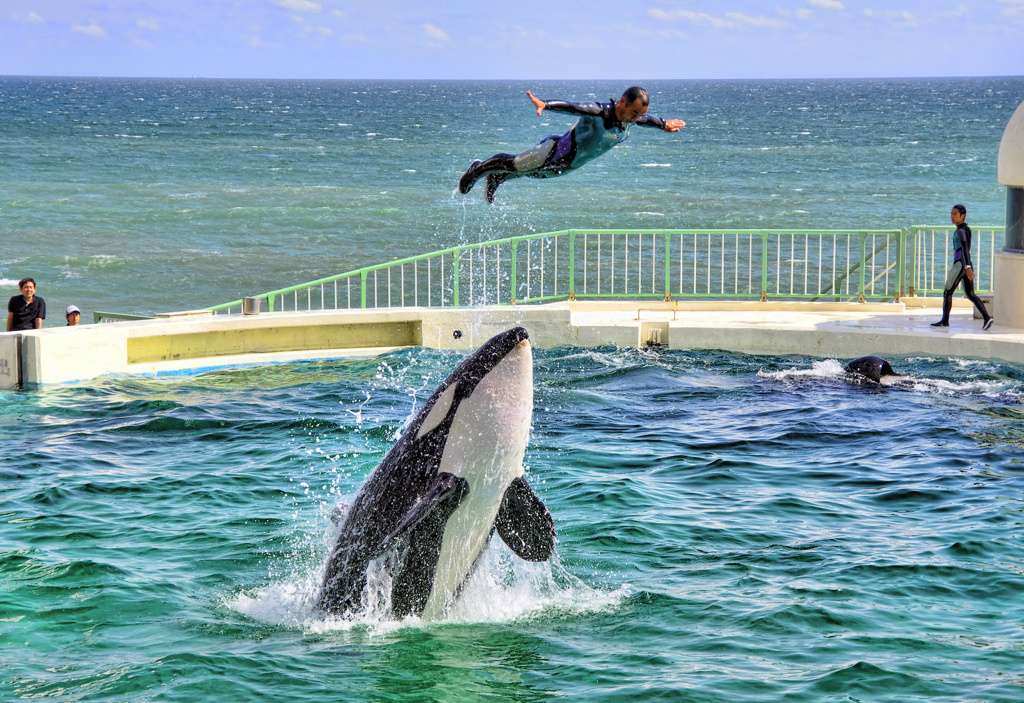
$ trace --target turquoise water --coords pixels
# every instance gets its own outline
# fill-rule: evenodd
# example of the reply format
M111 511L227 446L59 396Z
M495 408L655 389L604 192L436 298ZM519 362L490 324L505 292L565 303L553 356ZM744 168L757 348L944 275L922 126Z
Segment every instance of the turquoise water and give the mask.
M560 540L552 563L527 565L493 545L448 622L326 621L311 610L313 593L330 538L332 509L352 496L415 411L461 356L416 349L370 359L239 368L176 378L113 378L0 396L0 700L115 701L458 701L462 700L723 701L1017 701L1024 698L1022 366L955 358L891 358L913 381L902 387L853 386L843 380L839 360L607 349L537 351L534 425L526 458L528 479L553 513ZM494 207L451 193L472 158L521 149L569 123L535 116L523 95L606 100L625 86L615 83L275 82L0 78L0 293L13 295L18 278L32 274L57 326L62 307L142 313L204 306L389 259L464 243L570 227L886 227L945 222L952 202L966 202L971 223L1001 224L1004 192L994 179L999 137L1024 92L1024 78L858 81L697 81L651 84L653 113L689 123L679 136L637 130L625 145L566 178L505 184Z
M553 513L560 540L552 563L526 565L499 544L491 547L450 621L389 623L369 614L354 622L323 620L310 606L331 530L330 511L354 493L411 414L461 358L456 354L413 349L374 359L241 368L176 379L116 378L7 396L0 412L2 544L0 570L0 699L75 701L297 701L624 700L741 701L1019 701L1024 693L1024 546L1021 542L1024 368L1007 364L918 357L893 361L914 379L909 387L850 386L836 360L605 349L537 351L534 425L526 458L528 479Z

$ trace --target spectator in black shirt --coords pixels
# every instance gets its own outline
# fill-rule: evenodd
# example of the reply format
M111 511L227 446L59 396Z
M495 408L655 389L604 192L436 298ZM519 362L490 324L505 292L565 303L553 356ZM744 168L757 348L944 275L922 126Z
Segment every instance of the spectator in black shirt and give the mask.
M7 331L40 329L46 314L45 302L43 298L35 295L36 286L34 279L27 277L18 282L22 294L11 297L8 304L8 317L6 327Z

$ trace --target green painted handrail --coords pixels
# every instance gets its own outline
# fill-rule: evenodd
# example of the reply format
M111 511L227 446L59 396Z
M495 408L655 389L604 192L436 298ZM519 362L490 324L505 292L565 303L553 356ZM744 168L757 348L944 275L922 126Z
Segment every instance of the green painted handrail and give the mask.
M905 244L905 259L909 262L907 271L908 289L911 295L941 295L944 287L946 272L952 260L952 254L949 247L950 235L957 229L949 223L941 225L915 225L910 228L909 240ZM1005 226L976 225L971 227L973 235L972 248L978 253L973 257L977 276L975 286L978 293L991 293L995 288L995 282L992 275L994 271L990 263L985 267L986 258L982 255L985 233L989 235L989 256L987 261L991 262L995 251L1002 250L1002 244L996 245L996 237L1005 235ZM934 236L941 236L943 261L937 265L935 260L936 254L935 248L929 249L929 242L924 241L922 235L926 232L932 232ZM919 264L931 254L932 262L930 269L922 271ZM987 286L982 281L987 272Z
M94 311L94 323L113 322L126 321L156 319L152 316L132 314L108 312Z
M722 252L722 263L717 267L710 261L688 261L695 273L701 268L710 280L715 269L725 272L726 235L760 240L760 252L756 246L743 258L752 264L755 253L761 257L760 291L734 293L712 292L714 285L705 290L690 292L676 291L678 296L714 299L767 299L771 290L770 246L775 243L774 255L781 263L783 237L792 237L791 248L803 237L805 254L814 238L819 239L818 281L824 268L820 254L823 243L830 237L852 248L859 239L859 254L844 273L834 269L829 275L839 274L827 289L792 293L800 263L804 265L804 288L808 286L809 259L789 259L791 292L785 294L778 285L784 280L782 270L774 271L776 291L770 297L789 299L816 299L836 287L827 297L838 299L849 298L853 292L839 293L837 286L847 277L858 272L856 299L898 299L908 292L914 295L914 283L920 271L917 253L920 233L927 230L948 232L950 226L932 227L919 225L906 229L577 229L524 235L458 246L362 268L254 296L267 301L267 310L274 313L277 299L294 293L298 310L298 292L306 291L309 308L313 307L313 289L321 287L321 309L327 309L325 285L343 282L352 285L358 281L360 309L380 305L377 297L383 289L389 297L395 292L389 279L384 288L374 280L372 306L370 299L370 277L380 272L399 271L403 281L400 295L405 305L404 267L413 265L415 280L419 264L426 262L430 276L432 262L439 262L444 280L440 281L439 305L448 305L445 292L450 279L451 304L459 308L465 303L466 281L477 281L486 290L488 286L486 252L494 251L496 285L494 298L501 304L535 303L557 300L661 297L672 300L672 264L680 266L680 276L687 256L682 250L673 258L672 237L708 237L708 251L710 255L712 238L722 236L718 251ZM577 263L583 260L584 272L593 254L593 248L580 250L580 241L588 237L598 239L596 285L601 286L602 266L611 269L607 276L613 289L619 276L627 286L630 272L614 261L616 237L623 237L623 260L629 256L631 237L637 236L636 257L650 257L652 269L648 269L653 285L659 255L663 260L664 291L641 291L640 270L646 261L637 261L636 293L582 292L578 289ZM535 267L528 259L525 297L521 295L520 283L523 267L520 244L538 240L554 241L557 266ZM870 283L871 287L884 276L888 289L877 295L868 290L867 267L880 252L889 250L894 245L895 257ZM463 255L481 251L483 275L477 280L473 268L464 266ZM568 242L568 271L557 255L558 239ZM611 263L606 262L599 249L601 237L610 237ZM215 312L241 307L242 299L207 308ZM869 252L868 236L884 236L882 245ZM529 279L534 274L540 277L542 289L534 296ZM555 293L549 294L543 291L545 277L552 279ZM568 291L559 292L559 275L568 277ZM512 255L504 269L500 269L503 247ZM975 227L975 232L1001 232L1003 227ZM652 236L649 251L643 252L643 236ZM451 258L451 278L444 274L444 261ZM413 282L413 297L418 298L421 289L418 282ZM659 254L655 243L661 235L664 251ZM432 291L427 289L427 306L433 301ZM891 283L890 268L895 270L895 284ZM733 269L737 287L740 269ZM739 249L732 252L739 263ZM348 308L352 302L350 287Z

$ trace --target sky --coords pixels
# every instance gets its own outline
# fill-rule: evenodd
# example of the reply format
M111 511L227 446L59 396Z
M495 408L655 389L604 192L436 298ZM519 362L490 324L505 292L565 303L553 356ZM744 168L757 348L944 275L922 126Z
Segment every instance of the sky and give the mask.
M983 76L1024 74L1024 0L679 0L441 0L432 3L421 0L0 0L0 75L356 79L705 79Z

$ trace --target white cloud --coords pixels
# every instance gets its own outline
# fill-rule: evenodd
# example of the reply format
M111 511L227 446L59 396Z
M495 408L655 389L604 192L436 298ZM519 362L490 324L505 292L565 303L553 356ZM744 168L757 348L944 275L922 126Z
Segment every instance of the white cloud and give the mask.
M265 41L263 38L257 35L253 35L248 38L248 44L251 48L258 49L280 49L281 45L274 43Z
M363 34L351 33L344 35L340 38L343 44L348 47L371 45L372 43L371 39L367 36Z
M93 21L90 25L74 25L71 31L95 38L106 38L107 35L105 30L100 26Z
M157 21L149 19L136 19L136 25L141 29L155 31L159 31L161 27Z
M42 17L34 12L30 12L29 14L23 17L14 17L15 21L30 24L45 24L46 20Z
M753 16L735 12L727 12L726 17L730 20L742 25L757 27L761 27L780 28L786 26L784 22L777 19L761 16Z
M951 10L940 13L938 17L942 19L956 19L956 18L969 16L972 14L970 8L967 6L962 4Z
M799 19L804 20L808 19L813 16L813 12L806 8L799 8L796 10L796 14Z
M893 24L907 26L913 26L918 24L918 19L914 14L906 10L878 11L871 9L864 9L864 15L868 17L885 19Z
M1009 17L1024 17L1024 0L998 0L998 3L1009 6L1003 10L1003 15Z
M780 28L786 26L785 22L777 19L761 16L755 16L737 12L727 12L723 17L712 15L707 13L681 9L666 11L659 8L648 9L648 15L657 21L669 23L686 22L701 26L706 26L718 29L734 29L739 27Z
M284 9L295 12L302 12L314 14L322 12L322 4L309 0L277 0L276 4Z
M673 23L681 21L718 28L729 28L731 25L723 19L704 13L680 9L667 12L658 8L653 8L648 11L648 15L654 19L659 21Z
M449 35L443 30L429 23L424 23L421 27L426 45L431 48L438 48L442 45L448 43L450 39Z
M829 10L845 10L844 4L838 0L807 0L808 4L814 7Z

